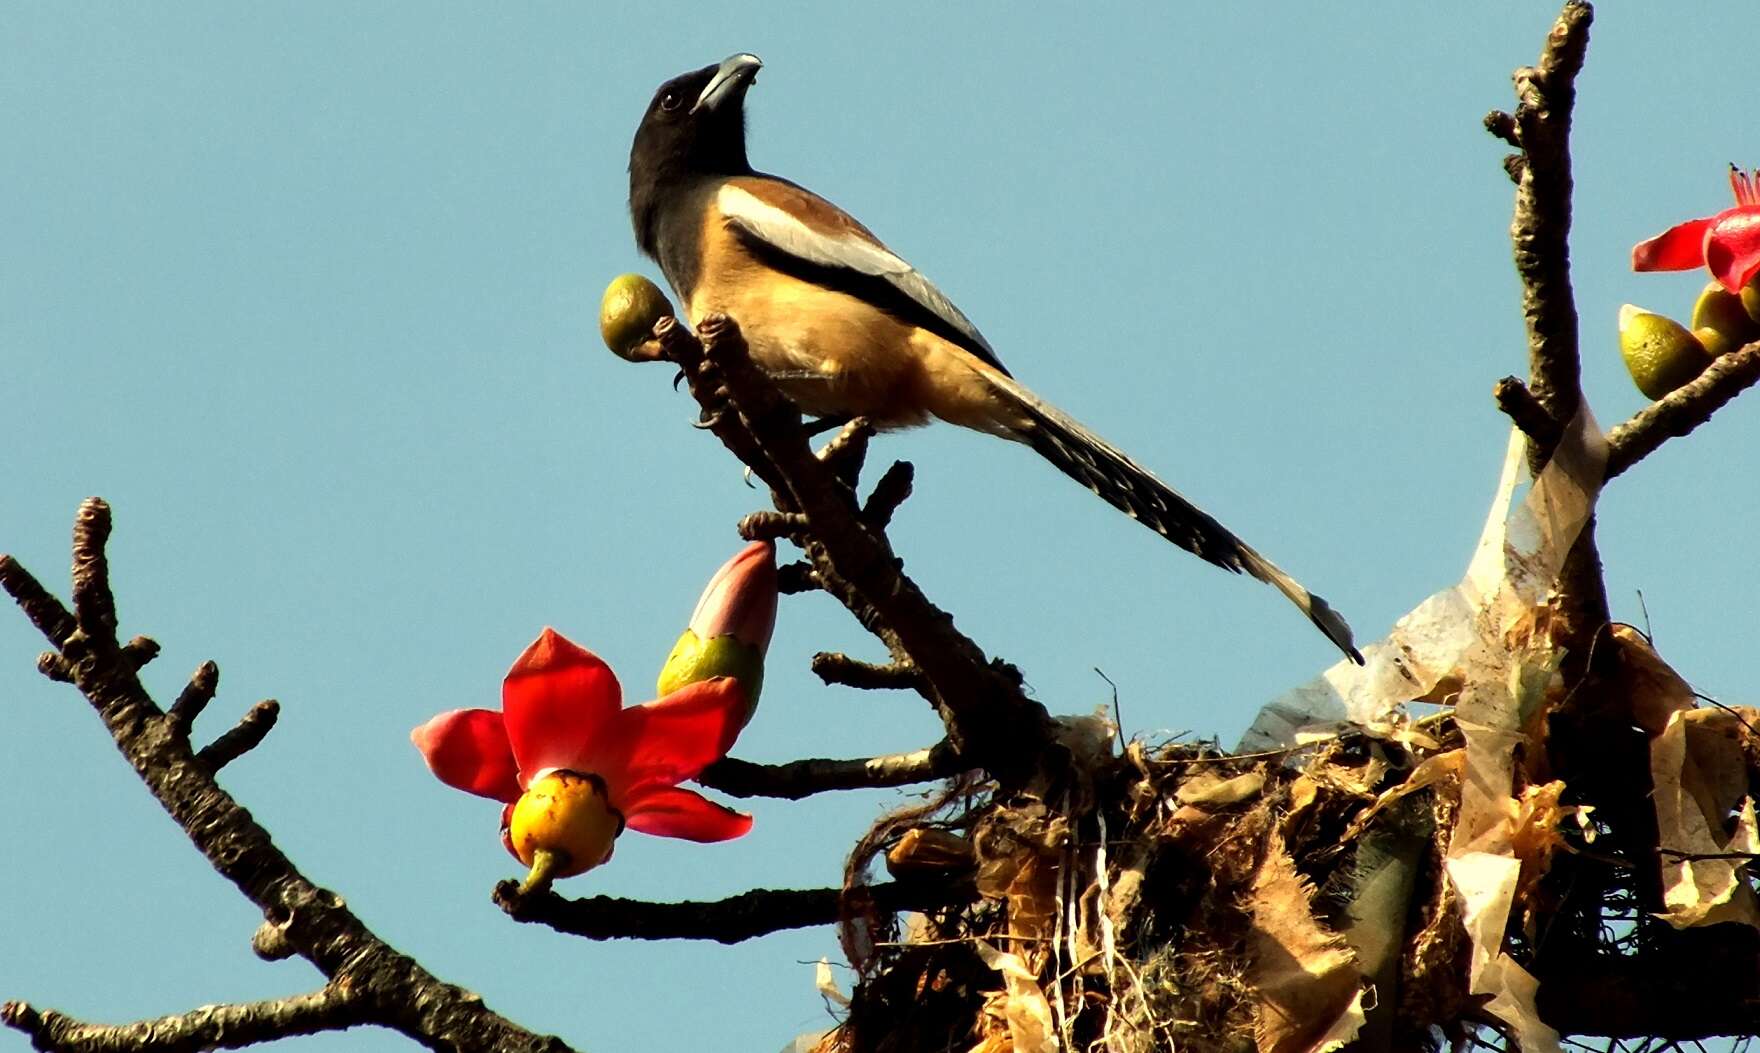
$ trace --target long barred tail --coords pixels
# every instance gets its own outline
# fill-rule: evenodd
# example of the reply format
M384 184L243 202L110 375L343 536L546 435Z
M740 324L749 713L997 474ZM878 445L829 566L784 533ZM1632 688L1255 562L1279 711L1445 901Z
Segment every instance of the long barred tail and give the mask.
M1032 423L1019 437L1049 462L1117 508L1179 546L1220 567L1237 573L1244 572L1276 588L1302 611L1324 635L1357 664L1364 663L1347 622L1321 597L1315 595L1216 521L1112 445L1006 376L991 376L992 382L1018 405Z

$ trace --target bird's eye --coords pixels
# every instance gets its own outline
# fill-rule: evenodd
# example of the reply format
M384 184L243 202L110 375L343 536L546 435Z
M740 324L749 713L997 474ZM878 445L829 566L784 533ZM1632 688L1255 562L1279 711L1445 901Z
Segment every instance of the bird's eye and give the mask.
M661 98L660 103L661 109L668 112L675 111L681 103L681 98L676 92L667 92Z

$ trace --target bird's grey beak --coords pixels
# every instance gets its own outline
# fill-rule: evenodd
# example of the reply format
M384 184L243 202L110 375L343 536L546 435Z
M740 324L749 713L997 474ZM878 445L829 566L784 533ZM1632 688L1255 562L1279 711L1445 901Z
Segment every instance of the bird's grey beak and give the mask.
M697 99L689 112L694 114L703 109L714 110L725 100L738 94L754 80L763 63L757 56L747 53L738 53L724 60Z

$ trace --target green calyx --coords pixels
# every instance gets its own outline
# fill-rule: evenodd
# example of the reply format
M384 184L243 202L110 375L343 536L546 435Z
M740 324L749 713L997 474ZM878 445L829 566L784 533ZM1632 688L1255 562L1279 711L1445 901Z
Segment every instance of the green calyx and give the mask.
M1744 286L1740 293L1739 300L1746 312L1756 325L1760 325L1760 276Z
M1699 296L1692 311L1690 327L1714 356L1742 346L1760 337L1760 323L1751 318L1745 306L1748 290L1741 296L1729 292L1714 280L1706 286ZM1756 305L1760 307L1760 292L1754 295ZM1710 330L1715 336L1707 340L1706 330Z
M763 652L758 648L742 642L731 634L718 636L706 641L701 640L694 631L687 628L679 638L663 666L657 682L657 692L663 697L685 686L718 677L731 677L738 680L746 695L746 709L742 724L749 720L756 706L761 689L763 676Z
M547 890L561 869L566 869L566 854L548 849L539 849L534 852L530 871L518 889L521 896Z

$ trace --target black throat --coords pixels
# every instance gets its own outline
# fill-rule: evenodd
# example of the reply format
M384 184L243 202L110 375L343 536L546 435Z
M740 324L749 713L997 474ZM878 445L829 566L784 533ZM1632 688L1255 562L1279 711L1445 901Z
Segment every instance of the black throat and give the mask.
M664 254L674 222L671 216L683 209L706 204L702 197L705 186L718 184L729 177L754 173L747 159L743 108L730 113L706 113L671 119L651 112L638 131L630 154L630 214L638 248L665 266Z

